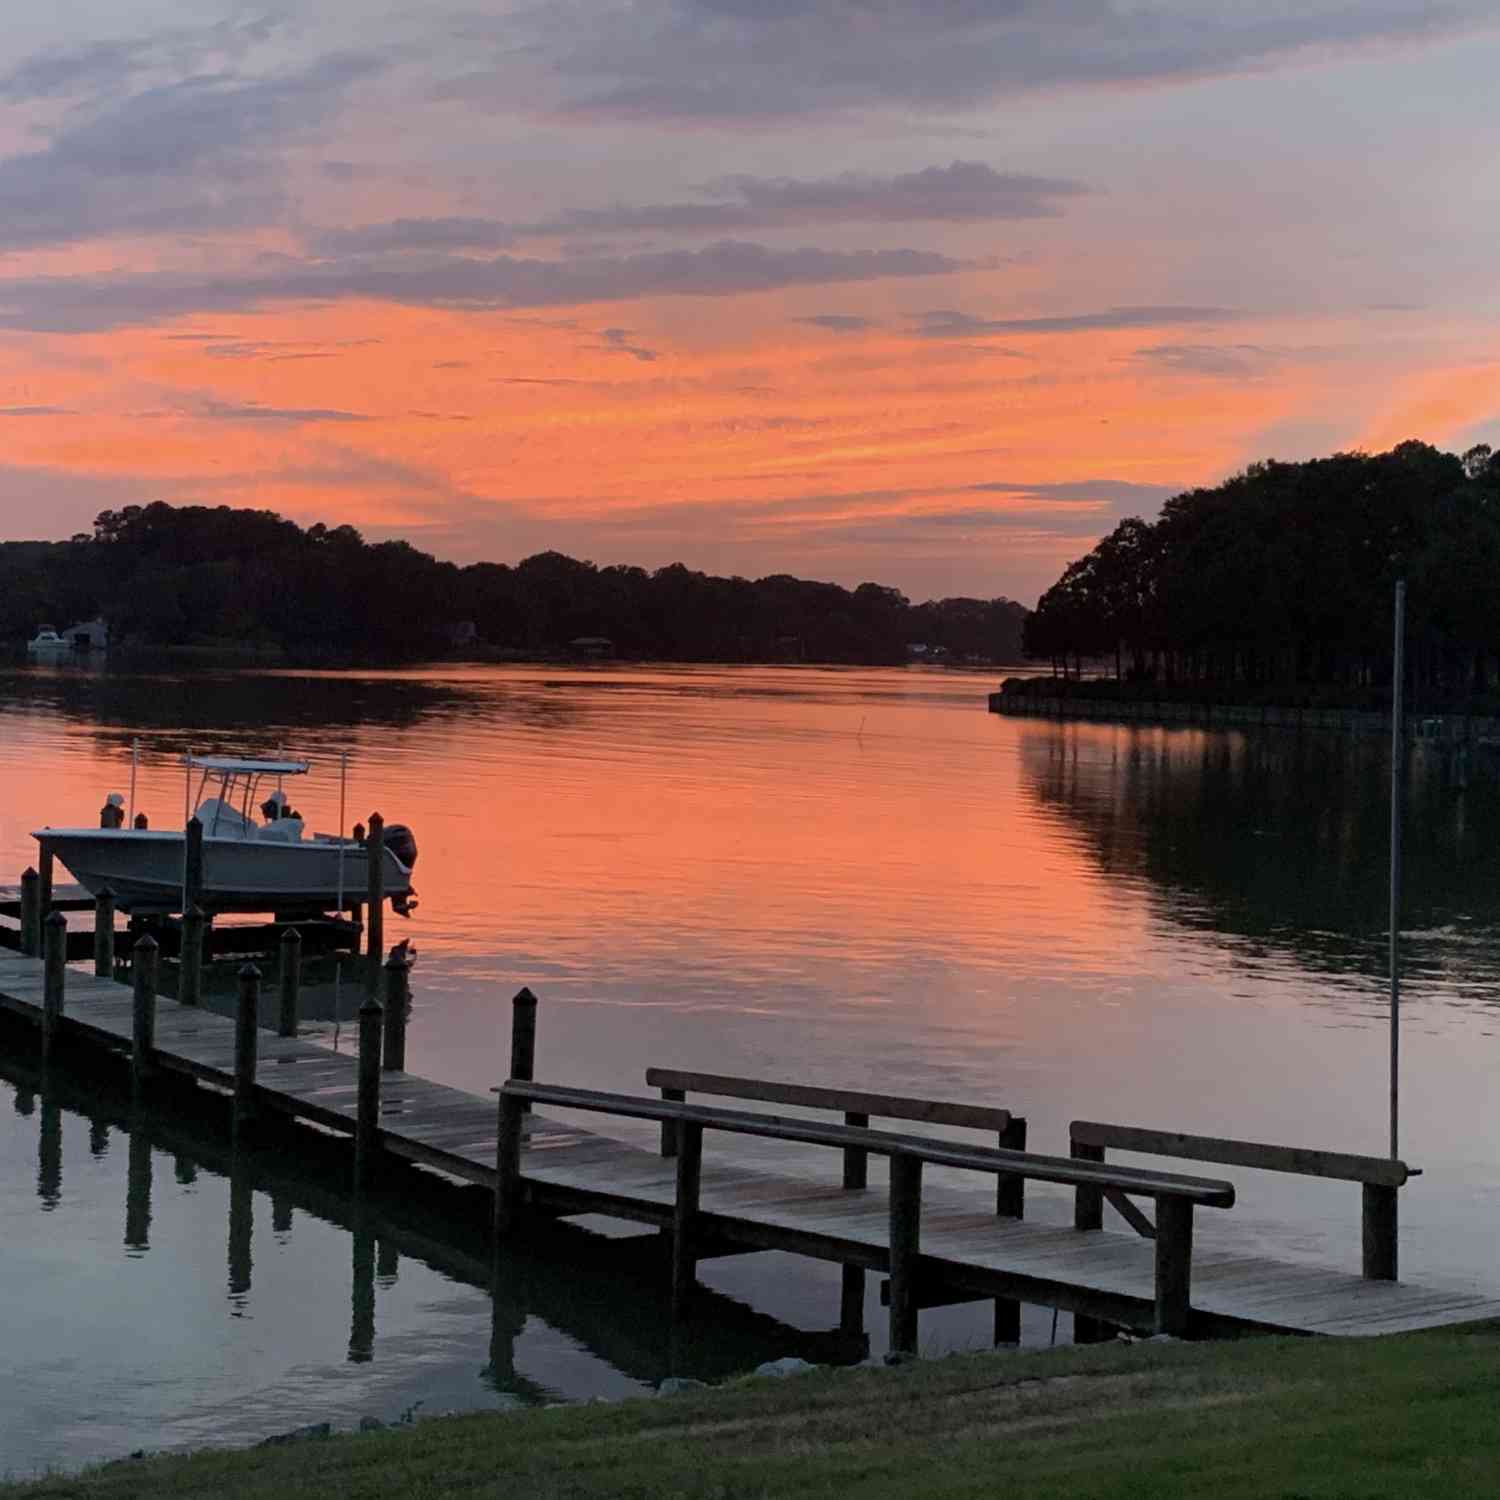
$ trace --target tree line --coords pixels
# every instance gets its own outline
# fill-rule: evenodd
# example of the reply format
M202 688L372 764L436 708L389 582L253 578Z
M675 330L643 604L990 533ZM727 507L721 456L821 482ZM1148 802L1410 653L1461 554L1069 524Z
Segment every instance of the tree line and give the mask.
M1410 440L1383 454L1348 452L1304 462L1262 462L1213 488L1198 488L1168 500L1155 522L1128 517L1048 588L1024 628L1027 654L1052 661L1055 675L1081 675L1085 659L1110 661L1116 677L1176 689L1195 684L1220 697L1229 689L1254 695L1312 684L1377 695L1391 668L1393 584L1408 580L1408 657L1411 686L1431 701L1486 691L1500 682L1500 457L1483 444L1459 456Z
M854 589L780 574L755 580L717 577L674 564L651 571L621 564L601 567L548 550L513 565L486 562L459 567L401 541L367 542L354 527L300 526L270 511L157 503L101 512L92 530L63 543L0 543L0 639L25 637L46 620L59 626L103 614L114 642L152 647L200 644L263 647L305 660L414 660L448 653L465 638L520 655L558 656L579 638L606 638L617 655L641 659L744 662L797 660L857 664L901 663L913 642L949 658L999 662L1020 661L1025 606L1007 599L948 598L914 605L896 589L866 582Z

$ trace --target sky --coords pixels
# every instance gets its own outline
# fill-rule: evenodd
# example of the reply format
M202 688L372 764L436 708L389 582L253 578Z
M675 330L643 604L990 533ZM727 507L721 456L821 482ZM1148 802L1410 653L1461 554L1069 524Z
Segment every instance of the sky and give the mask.
M882 582L914 598L1001 594L1028 602L1118 521L1254 463L1422 439L1456 451L1500 439L1500 112L1493 108L1500 7L1487 0L583 0L214 8L210 0L62 0L9 17L0 41L0 539L70 536L103 509L153 501L252 506L410 541L454 561L514 561L549 547L597 562Z

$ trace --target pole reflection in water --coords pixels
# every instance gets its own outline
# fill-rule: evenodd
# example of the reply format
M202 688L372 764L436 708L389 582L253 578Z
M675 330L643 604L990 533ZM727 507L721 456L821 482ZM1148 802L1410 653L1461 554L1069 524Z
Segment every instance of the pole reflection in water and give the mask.
M180 1186L190 1186L197 1181L197 1168L195 1163L188 1157L180 1153L173 1152L174 1168L174 1179Z
M61 1197L62 1163L62 1139L61 1106L56 1100L49 1082L44 1080L42 1096L38 1142L37 1192L44 1210L51 1211L56 1209Z
M254 1221L254 1195L249 1164L243 1152L235 1152L231 1160L229 1181L228 1256L228 1285L229 1297L236 1317L243 1316L247 1308L252 1276L252 1245Z
M137 1110L132 1113L128 1135L128 1163L124 1244L131 1253L141 1254L149 1250L149 1236L152 1214L151 1200L153 1163L151 1139L144 1112Z
M293 1222L293 1206L286 1196L273 1190L271 1195L272 1228L274 1233L284 1241L290 1236Z
M352 1308L348 1358L351 1363L368 1363L373 1357L375 1334L375 1288L376 1240L363 1204L356 1200L352 1237Z
M107 1122L95 1114L89 1118L89 1150L92 1157L101 1161L107 1154L109 1145L109 1127Z

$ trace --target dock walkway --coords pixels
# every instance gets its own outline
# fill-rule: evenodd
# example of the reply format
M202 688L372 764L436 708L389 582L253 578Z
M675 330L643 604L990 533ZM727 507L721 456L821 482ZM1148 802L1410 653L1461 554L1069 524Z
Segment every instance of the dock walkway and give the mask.
M1155 1293L1156 1246L1138 1234L996 1217L993 1182L970 1190L932 1182L921 1196L921 1304L1000 1298L1050 1305L1127 1327L1151 1329ZM1191 1253L1191 1330L1206 1333L1249 1330L1346 1335L1385 1334L1500 1318L1500 1298L1406 1281L1381 1280L1200 1244ZM715 1134L702 1162L695 1230L703 1245L696 1257L776 1248L877 1272L890 1270L891 1189L884 1178L848 1188L839 1180L837 1152L809 1150L794 1169L734 1162L737 1139ZM550 1116L528 1115L521 1170L531 1205L560 1217L598 1213L665 1228L672 1227L681 1171L677 1160ZM495 1101L400 1072L385 1072L380 1081L378 1145L381 1150L492 1190L497 1184L497 1109ZM254 1104L353 1138L358 1133L360 1084L358 1060L316 1042L259 1032ZM164 998L157 1000L152 1064L229 1094L235 1086L236 1021ZM69 967L57 1041L129 1053L133 1035L133 995L128 986ZM0 952L0 1009L41 1026L45 967L37 960Z

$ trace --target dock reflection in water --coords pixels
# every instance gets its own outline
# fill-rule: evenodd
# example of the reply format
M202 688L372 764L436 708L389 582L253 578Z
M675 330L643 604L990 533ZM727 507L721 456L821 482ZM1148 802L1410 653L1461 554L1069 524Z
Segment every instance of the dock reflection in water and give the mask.
M37 1468L118 1457L133 1450L244 1443L312 1421L353 1428L360 1419L643 1393L670 1374L719 1379L788 1354L819 1362L856 1362L869 1352L864 1338L792 1326L709 1289L692 1327L672 1327L659 1238L639 1235L639 1256L621 1255L596 1233L562 1224L526 1253L493 1262L487 1247L490 1196L410 1168L362 1203L348 1194L348 1156L306 1129L272 1127L256 1149L234 1153L216 1126L140 1110L112 1079L41 1074L8 1030L0 1063L0 1108L8 1101L18 1124L0 1136L0 1181L14 1273L7 1288L8 1330L0 1367L9 1394L0 1412L0 1468L19 1477Z

